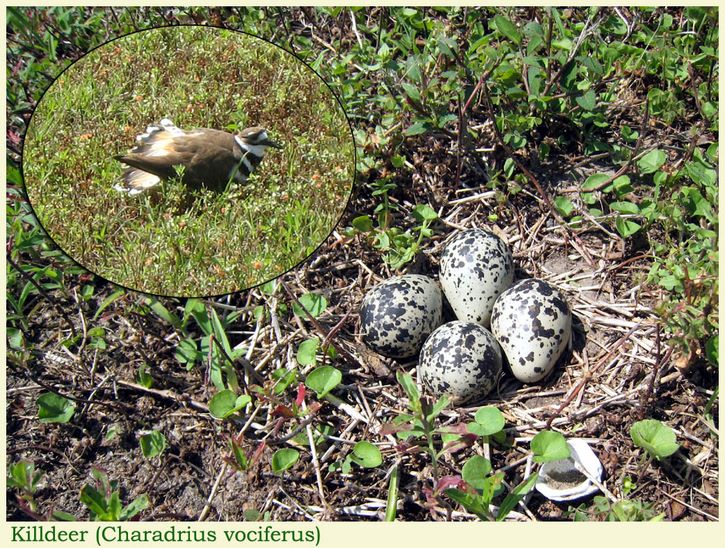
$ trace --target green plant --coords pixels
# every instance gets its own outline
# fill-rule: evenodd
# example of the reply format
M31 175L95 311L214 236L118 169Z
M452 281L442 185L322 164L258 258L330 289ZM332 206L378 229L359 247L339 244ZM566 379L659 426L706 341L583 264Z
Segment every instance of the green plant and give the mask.
M43 472L39 470L36 471L33 463L26 461L20 461L9 465L7 477L7 486L20 491L19 498L27 503L31 511L35 512L38 508L34 498L34 495L43 476Z
M225 389L214 395L209 402L209 409L210 413L214 418L221 419L226 419L244 410L245 407L252 402L251 396L244 394L238 396L231 390Z
M35 498L40 482L44 475L44 471L36 470L33 463L26 461L19 461L8 466L7 483L7 488L18 490L17 499L18 504L25 514L35 520L54 521L77 521L76 517L69 513L51 508L42 515L38 513L39 507L38 503Z
M534 462L543 463L569 458L571 452L564 436L557 432L544 430L535 435L531 442L531 447L534 457Z
M75 412L76 404L72 401L55 393L47 392L40 395L37 400L38 410L38 417L41 423L65 423L69 422Z
M280 474L289 469L298 461L300 454L296 449L288 448L283 448L276 451L273 456L271 461L272 469L275 474Z
M339 370L332 366L321 366L312 371L306 378L305 383L308 387L316 392L319 398L324 398L342 381L342 375Z
M399 486L399 467L396 463L391 470L389 480L385 514L384 521L389 522L395 521L397 512L397 506Z
M491 463L487 458L477 455L472 457L463 465L461 477L463 489L459 486L445 489L446 495L483 520L489 521L493 520L502 521L534 486L538 478L538 473L531 474L523 480L504 497L496 513L492 513L491 508L495 498L504 493L504 473L494 472ZM542 431L532 439L531 448L535 462L542 463L567 458L570 452L564 436L559 433L550 431ZM475 433L482 432L485 440L490 435L501 433L504 425L503 417L498 410L492 407L483 407L477 412L475 423L468 424L468 430Z
M152 311L177 329L183 337L176 349L175 358L189 369L206 360L209 366L209 377L213 385L220 391L227 389L239 393L240 389L238 376L235 367L236 361L242 361L245 352L245 348L232 348L227 333L242 311L235 311L220 317L215 308L204 304L198 299L187 299L182 318L170 311L158 300L150 298L144 302ZM190 334L187 326L192 318L204 335L198 339Z
M438 219L438 214L427 204L415 206L412 211L412 216L417 223L410 229L403 231L397 227L388 225L391 214L389 202L385 199L379 207L380 211L376 210L378 226L374 227L372 220L369 216L363 216L353 219L351 233L367 234L371 237L374 247L383 253L383 259L391 269L398 269L413 260L420 251L424 240L434 235L430 227L433 222ZM384 196L387 196L387 190L394 187L384 186L385 190Z
M395 433L398 438L408 443L415 440L420 439L423 443L418 447L428 454L433 468L433 476L436 480L439 476L438 469L438 460L443 451L449 448L440 450L436 448L439 440L448 433L437 430L435 426L436 418L449 404L448 398L444 396L437 400L432 402L427 398L423 398L410 374L399 372L395 373L398 381L408 398L408 406L410 413L404 413L399 415L383 430L387 433Z
M314 318L318 318L327 308L328 304L327 300L323 295L316 293L305 293L297 299L297 301L293 303L292 307L294 314L302 318L306 318L308 313Z
M474 422L468 423L467 428L468 432L482 437L484 442L488 442L490 437L499 442L503 442L505 438L503 430L505 423L505 419L500 410L492 406L486 406L480 408L474 416Z
M632 521L647 521L656 522L663 521L665 517L665 513L659 513L654 509L654 504L635 499L623 499L612 503L606 497L600 496L596 496L593 500L591 507L587 508L585 504L580 504L577 508L570 507L566 514L575 521L617 521L621 522Z
M149 506L150 502L147 495L143 494L139 496L126 506L122 504L117 480L110 480L105 472L94 468L91 473L95 483L84 485L80 493L80 500L90 511L91 519L95 521L129 521Z
M145 363L140 365L137 369L136 374L136 379L138 383L142 386L146 388L150 388L153 384L153 378L148 371L148 364Z
M503 494L504 473L493 473L489 459L479 456L472 457L464 464L461 476L441 476L439 472L439 460L444 453L454 453L472 445L479 436L484 444L492 439L502 443L504 439L503 429L505 421L500 411L489 405L478 410L473 421L453 427L437 427L438 416L450 404L447 396L433 401L421 396L410 374L398 372L396 376L408 399L409 413L400 414L382 431L394 434L403 442L401 448L407 452L422 451L430 457L433 470L432 485L423 486L427 506L431 509L443 503L442 494L446 496L483 520L503 520L521 499L534 485L536 478L535 474L527 478L513 489L504 497L495 515L490 508L495 498ZM387 514L392 520L394 516L389 500ZM394 493L397 486L393 484L390 490Z
M228 444L230 455L224 459L228 463L234 468L240 471L244 471L248 469L249 465L249 460L243 446L243 441L244 437L242 433L236 435L230 436Z
M158 431L152 431L145 434L140 437L140 446L142 453L145 458L152 458L157 456L164 452L168 445L168 442L164 434Z
M630 435L635 445L644 449L650 458L661 460L674 454L679 447L676 441L676 436L673 430L660 421L653 419L645 419L647 420L638 421L633 424L630 429Z
M363 468L374 468L381 465L383 461L381 452L377 447L369 442L363 440L356 443L351 452L347 454L344 460L340 463L334 463L330 465L330 470L341 470L343 474L350 474L353 463Z
M491 509L494 499L502 494L504 490L504 474L500 472L492 473L493 469L489 460L477 455L467 460L462 469L462 483L457 481L459 487L446 488L444 492L447 496L484 521L503 521L510 512L535 485L538 475L532 474L511 490L503 499L495 515ZM448 482L455 481L449 479Z

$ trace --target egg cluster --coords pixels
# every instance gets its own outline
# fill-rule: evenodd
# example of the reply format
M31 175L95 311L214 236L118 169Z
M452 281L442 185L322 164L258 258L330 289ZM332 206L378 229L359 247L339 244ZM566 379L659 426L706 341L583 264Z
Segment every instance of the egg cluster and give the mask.
M492 390L501 374L504 355L515 378L525 383L537 382L548 375L568 345L571 334L571 312L561 292L546 282L538 279L525 279L514 284L514 265L509 247L496 234L480 229L459 232L445 246L440 259L440 284L426 276L410 274L394 277L374 287L365 296L360 313L362 339L373 350L391 358L408 358L420 353L417 371L420 381L434 395L448 395L456 403L482 398ZM458 320L443 324L442 294L446 297Z

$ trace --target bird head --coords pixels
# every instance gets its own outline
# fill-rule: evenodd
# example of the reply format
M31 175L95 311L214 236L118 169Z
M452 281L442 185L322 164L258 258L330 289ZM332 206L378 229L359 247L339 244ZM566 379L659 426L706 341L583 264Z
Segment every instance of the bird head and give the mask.
M283 147L282 146L269 138L266 129L259 127L251 127L243 130L237 134L238 139L250 147L259 148L263 152L265 148L270 147L280 149Z

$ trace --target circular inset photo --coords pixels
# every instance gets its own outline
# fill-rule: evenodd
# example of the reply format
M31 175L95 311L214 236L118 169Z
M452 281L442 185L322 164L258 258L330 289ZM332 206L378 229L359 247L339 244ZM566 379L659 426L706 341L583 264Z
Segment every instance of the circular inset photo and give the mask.
M23 150L23 175L29 200L42 226L63 251L87 269L126 288L158 295L182 297L219 295L246 289L276 277L305 260L331 233L349 201L354 179L355 151L351 129L341 105L324 81L308 66L286 50L254 36L213 27L179 26L139 31L100 46L69 67L53 83L38 104L29 124Z

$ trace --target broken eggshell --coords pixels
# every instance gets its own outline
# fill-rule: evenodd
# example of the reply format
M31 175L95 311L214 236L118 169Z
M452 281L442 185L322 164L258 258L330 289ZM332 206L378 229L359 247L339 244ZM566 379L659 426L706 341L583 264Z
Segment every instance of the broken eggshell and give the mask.
M600 490L587 476L594 478L597 482L601 482L603 473L603 466L591 448L583 439L572 439L567 442L572 454L566 459L548 462L542 465L535 487L546 498L553 501L569 501L585 497ZM575 462L586 471L586 475L576 468Z

